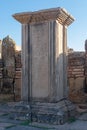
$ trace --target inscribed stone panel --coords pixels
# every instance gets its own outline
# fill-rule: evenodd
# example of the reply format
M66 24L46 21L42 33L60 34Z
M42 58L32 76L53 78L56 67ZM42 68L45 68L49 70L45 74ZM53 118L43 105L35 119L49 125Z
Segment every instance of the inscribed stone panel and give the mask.
M48 34L49 36L48 27L48 23L37 23L39 24L35 24L31 25L31 30L30 28L31 36L32 52L32 67L31 65L32 71L32 94L31 96L35 98L42 98L40 97L44 98L48 96L48 45L49 39Z

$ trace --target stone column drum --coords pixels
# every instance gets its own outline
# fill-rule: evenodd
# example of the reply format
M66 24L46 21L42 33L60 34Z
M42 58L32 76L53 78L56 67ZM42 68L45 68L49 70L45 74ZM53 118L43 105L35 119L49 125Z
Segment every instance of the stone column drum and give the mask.
M71 15L67 13L67 11L61 8L56 8L52 9L42 10L34 12L30 12L14 14L13 17L22 24L22 93L21 97L23 101L29 101L32 107L32 120L42 122L51 122L57 124L62 120L64 123L63 116L64 116L63 111L68 111L66 110L61 110L62 114L59 111L61 107L61 106L65 107L65 99L67 103L69 103L66 99L68 95L67 90L67 68L66 70L67 64L66 56L67 52L67 26L69 26L74 20L74 19ZM62 119L59 119L59 118L61 114Z

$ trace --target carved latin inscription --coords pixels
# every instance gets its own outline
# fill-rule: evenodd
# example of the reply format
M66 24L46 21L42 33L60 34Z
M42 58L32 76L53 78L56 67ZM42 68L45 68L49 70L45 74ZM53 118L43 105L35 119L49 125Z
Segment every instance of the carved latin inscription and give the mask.
M31 64L32 68L31 66L32 70L32 95L30 95L34 98L35 97L40 98L38 97L46 98L48 95L48 45L49 41L47 40L49 40L48 35L49 34L48 31L49 31L48 28L48 23L37 23L39 24L35 24L31 25L30 29L31 35L30 33L32 48L32 64L31 62L32 66Z

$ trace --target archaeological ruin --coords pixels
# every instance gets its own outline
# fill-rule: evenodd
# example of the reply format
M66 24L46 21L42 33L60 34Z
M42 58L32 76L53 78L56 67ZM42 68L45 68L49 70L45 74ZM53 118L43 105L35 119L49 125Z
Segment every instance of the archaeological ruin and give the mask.
M23 103L18 106L25 109L24 115L20 118L30 119L29 120L37 122L41 122L55 124L62 124L75 115L75 111L76 109L74 104L85 104L87 101L87 44L87 39L85 42L85 52L74 51L73 49L67 49L67 27L75 20L65 9L59 8L52 8L54 9L40 10L41 11L22 13L14 14L13 17L22 24L22 51L16 50L16 44L14 40L9 36L7 36L0 41L0 102L5 101L13 101L17 102L21 101Z
M78 52L73 51L69 51L68 54L68 80L69 92L69 96L70 100L74 102L75 103L81 103L79 104L86 103L87 101L87 41L86 40L85 45L84 49L85 47L85 52L81 52L77 51Z
M1 41L0 42L0 52L1 56L0 61L0 101L17 101L21 100L21 51L17 51L16 48L16 43L8 36L6 37Z
M22 101L29 102L31 114L32 121L44 122L48 123L57 124L61 124L65 122L69 117L73 116L75 108L73 104L68 100L67 81L67 28L74 20L74 19L65 9L59 8L53 8L55 9L50 9L33 12L14 14L13 17L22 24L22 86L21 91L22 89L21 97Z
M21 66L22 68L21 61L21 51L16 50L15 45L16 47L16 43L8 36L1 41L0 39L0 101L20 101L21 99L21 76L22 78L21 71ZM87 60L86 55L87 55L87 51L86 48L84 52L75 51L72 49L68 49L67 54L68 59L67 70L67 86L69 98L71 101L77 104L78 103L86 103L87 101L87 86L86 82L87 74L86 64Z

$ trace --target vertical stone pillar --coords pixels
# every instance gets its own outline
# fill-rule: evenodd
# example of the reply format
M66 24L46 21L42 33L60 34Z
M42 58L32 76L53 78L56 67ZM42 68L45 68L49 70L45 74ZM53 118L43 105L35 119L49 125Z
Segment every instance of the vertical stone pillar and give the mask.
M74 20L74 18L63 9L61 8L54 8L56 9L51 9L33 12L17 14L14 14L13 17L21 23L22 23L22 66L23 64L22 73L22 100L29 101L34 102L32 101L43 103L53 103L62 101L63 99L67 97L67 92L66 94L67 88L67 64L66 60L67 46L67 28ZM42 105L43 107L46 105ZM38 108L40 109L40 105Z
M14 90L14 85L15 71L15 42L8 36L4 38L2 42L2 53L3 67L3 88L2 92L5 93L9 93L7 94L12 93L13 95L14 91L13 88Z
M64 97L68 97L68 89L69 89L67 85L67 64L68 66L67 61L68 63L67 58L67 26L63 26L63 57L64 55L63 60L63 69L65 73L64 72L63 78L64 82L63 80L64 84L63 92L65 93L63 93Z
M29 101L30 97L30 90L29 92L30 88L30 79L29 81L30 73L29 75L30 71L29 68L30 70L30 64L29 66L30 58L29 60L30 55L29 52L30 48L29 44L30 46L29 37L29 28L28 24L23 24L22 27L22 91L21 96L22 100L27 101Z
M4 69L5 73L4 71L4 77L7 77L14 78L15 72L15 42L8 36L4 38L2 42L2 57L4 65ZM6 72L7 70L7 74Z

